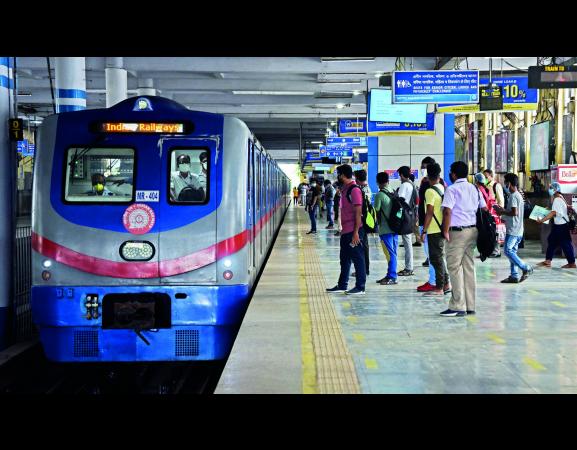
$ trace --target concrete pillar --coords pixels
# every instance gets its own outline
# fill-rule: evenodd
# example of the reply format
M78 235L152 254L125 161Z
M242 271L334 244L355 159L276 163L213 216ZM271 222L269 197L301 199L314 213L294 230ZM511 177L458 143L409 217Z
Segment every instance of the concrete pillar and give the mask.
M81 110L86 109L86 88L85 61L85 57L55 57L55 81L56 113Z
M105 72L106 82L106 108L110 107L126 99L127 97L127 70L123 68L123 57L107 57Z
M156 90L153 86L153 79L147 78L145 79L138 79L138 83L137 94L139 96L149 95L150 96L155 96L157 95Z
M8 120L10 116L10 103L12 99L14 83L13 76L12 59L7 57L0 57L0 178L3 187L0 191L0 203L3 212L0 216L0 241L1 245L0 256L0 295L0 351L7 346L9 319L8 313L12 295L11 289L13 273L13 241L14 237L13 220L13 185L12 180L15 170L12 157L13 147L9 139L8 128Z

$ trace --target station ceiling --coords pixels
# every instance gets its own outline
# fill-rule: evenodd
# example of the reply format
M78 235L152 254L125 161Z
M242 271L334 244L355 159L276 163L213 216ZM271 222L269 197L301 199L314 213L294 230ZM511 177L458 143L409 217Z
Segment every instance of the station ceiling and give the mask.
M489 70L489 58L419 57L363 57L353 58L307 57L123 57L124 68L128 70L128 96L137 96L137 88L151 82L158 95L172 99L194 110L232 115L243 120L267 149L273 151L278 160L293 161L298 160L299 132L302 124L303 144L310 149L312 142L324 140L327 127L339 117L365 117L368 80L374 80L384 73L394 71L396 64L404 63L404 70L416 69L452 68L458 65L462 68ZM21 114L43 117L52 113L52 100L46 57L18 57L18 100ZM107 57L86 57L87 108L102 108L106 106L105 69L107 65ZM504 58L522 70L536 63L536 58ZM501 66L500 58L493 60L493 70L499 70ZM52 77L54 80L54 58L51 58ZM506 64L503 70L514 70Z

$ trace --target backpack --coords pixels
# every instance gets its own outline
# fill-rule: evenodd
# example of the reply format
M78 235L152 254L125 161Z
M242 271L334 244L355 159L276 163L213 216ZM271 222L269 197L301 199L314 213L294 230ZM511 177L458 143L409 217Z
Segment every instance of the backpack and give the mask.
M577 214L575 210L574 210L572 206L569 206L563 197L561 197L567 206L567 213L568 219L564 217L563 218L568 225L569 229L569 231L573 234L575 234L575 231L577 227Z
M363 200L362 209L362 218L363 228L365 232L370 234L378 232L378 226L376 220L376 212L373 206L369 201L367 197L363 192L361 187L356 184L347 190L346 197L349 202L352 203L351 194L353 189L356 188L360 189Z
M478 231L477 244L477 249L479 252L481 261L483 261L489 257L494 251L497 238L496 222L490 212L482 209L478 206L476 216L476 227ZM480 200L481 194L477 187Z
M380 191L386 194L391 201L391 209L389 217L387 217L383 214L389 226L393 232L399 235L405 235L413 233L416 217L415 208L408 205L404 198L400 197L396 194L392 194L386 191Z

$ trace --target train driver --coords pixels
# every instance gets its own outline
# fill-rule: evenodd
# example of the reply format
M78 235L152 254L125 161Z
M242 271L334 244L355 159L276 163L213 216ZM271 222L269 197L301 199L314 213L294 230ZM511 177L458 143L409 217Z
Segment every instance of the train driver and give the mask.
M202 171L198 174L198 178L201 186L206 190L207 180L208 156L208 152L203 152L199 155L199 159L201 164Z
M112 196L115 194L106 188L106 179L103 174L99 173L95 173L91 175L92 185L92 191L88 191L90 195L106 196Z
M182 154L177 157L178 171L172 172L171 175L171 181L170 192L172 201L202 201L204 198L204 191L200 182L199 176L191 172L190 155Z

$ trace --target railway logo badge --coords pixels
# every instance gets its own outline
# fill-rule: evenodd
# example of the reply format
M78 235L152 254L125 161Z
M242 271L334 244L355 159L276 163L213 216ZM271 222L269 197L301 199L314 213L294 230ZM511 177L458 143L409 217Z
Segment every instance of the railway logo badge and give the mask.
M128 232L139 235L149 232L155 224L155 215L153 209L146 205L137 203L129 206L123 214L123 225Z
M135 105L133 109L133 111L153 111L152 105L151 105L150 101L146 98L138 98L135 103Z

